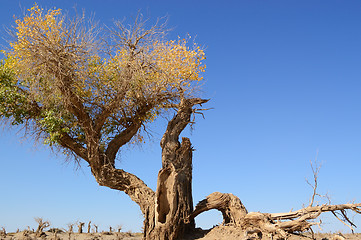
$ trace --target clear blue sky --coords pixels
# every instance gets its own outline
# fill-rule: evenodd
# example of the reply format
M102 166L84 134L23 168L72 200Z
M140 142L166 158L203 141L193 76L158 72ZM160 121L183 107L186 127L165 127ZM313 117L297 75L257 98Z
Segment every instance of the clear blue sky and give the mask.
M189 136L195 148L193 193L195 203L214 191L229 192L239 196L249 211L281 212L299 208L308 203L312 190L306 183L305 178L313 179L309 161L315 158L318 152L318 160L323 163L319 178L319 193L329 194L334 205L351 201L361 202L361 66L361 1L282 0L268 1L251 0L233 1L150 1L82 0L76 1L42 0L37 3L44 8L56 7L69 10L75 5L89 14L94 13L97 20L108 25L115 19L134 17L140 9L145 16L153 18L169 16L169 27L174 29L169 37L184 36L189 33L207 51L205 82L201 96L212 100L205 106L215 108L205 113L205 120L198 116L195 130L185 130L184 135ZM43 217L50 220L54 227L65 227L68 222L91 220L103 229L120 224L127 230L140 231L142 224L142 217L139 208L123 193L98 186L86 165L76 172L73 164L65 164L61 155L55 157L46 147L34 146L33 141L21 139L21 133L6 129L0 132L0 225L11 231L28 226L35 227L34 217ZM137 175L155 190L156 177L161 164L159 141L165 127L165 122L160 122L154 129L154 140L141 147L129 147L123 151L119 166ZM34 2L22 0L0 0L0 24L8 27L13 24L13 15L21 16L22 9L31 7ZM221 214L212 210L196 218L197 225L206 228L222 221ZM329 215L325 215L322 226L325 231L347 229ZM355 217L355 223L361 226L361 217Z

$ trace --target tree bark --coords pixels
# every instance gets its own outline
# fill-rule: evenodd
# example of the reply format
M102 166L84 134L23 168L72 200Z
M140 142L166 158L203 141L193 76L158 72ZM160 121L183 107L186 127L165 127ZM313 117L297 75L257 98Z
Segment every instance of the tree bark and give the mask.
M194 221L188 222L183 221L193 210L192 187L192 149L189 139L183 138L182 143L177 152L177 164L169 164L159 171L157 188L155 200L155 209L154 228L149 230L145 235L145 239L160 240L172 240L181 238L184 234L193 230L195 226Z
M246 216L248 212L238 197L237 197L232 194L222 193L218 192L214 192L198 203L194 212L187 217L186 221L190 221L194 218L201 213L209 210L214 209L221 211L223 216L223 224L231 224L237 226L241 225L245 216Z
M168 124L167 129L161 141L162 153L162 169L159 171L158 178L157 188L155 196L155 213L152 227L149 226L144 233L144 239L149 240L172 240L181 239L187 233L193 231L195 227L194 220L189 221L185 221L187 217L193 212L192 185L192 147L189 138L182 138L182 143L179 142L179 135L190 122L191 116L194 112L193 106L207 102L207 100L199 99L182 99L178 109L177 113Z
M133 201L139 205L141 210L144 215L147 215L151 206L154 205L154 191L147 186L143 181L136 176L121 169L115 169L112 165L108 164L103 166L95 171L93 173L99 185L108 187L117 190L124 191Z

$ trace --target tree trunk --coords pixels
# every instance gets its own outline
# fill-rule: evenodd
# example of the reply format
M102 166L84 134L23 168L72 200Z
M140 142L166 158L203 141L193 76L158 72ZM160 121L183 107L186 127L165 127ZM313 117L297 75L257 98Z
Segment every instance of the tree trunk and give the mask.
M88 149L95 149L89 153L89 160L93 175L101 186L106 186L118 190L123 191L134 201L139 205L144 217L144 234L143 238L146 240L172 240L181 239L187 233L193 230L195 226L193 218L187 222L186 219L193 211L192 186L192 147L189 138L183 138L181 144L179 141L179 135L190 122L191 115L195 112L194 105L205 103L207 100L195 98L196 99L183 99L179 105L177 113L168 124L167 129L161 141L162 153L162 168L158 174L158 180L156 192L152 190L140 179L136 176L121 169L117 169L109 161L105 161L96 144Z
M182 239L185 234L194 230L195 226L194 220L186 221L187 217L193 212L192 185L192 147L189 138L182 138L182 143L179 142L179 135L190 122L191 115L194 113L193 105L200 104L207 102L207 100L199 99L183 99L180 104L177 113L168 124L167 129L161 141L162 153L162 169L159 171L157 187L155 198L154 219L149 219L149 223L151 222L152 226L148 225L147 231L144 231L144 239L149 240L171 240Z
M160 170L158 176L158 180L155 204L154 228L148 228L148 232L145 232L145 239L154 240L173 240L181 238L187 233L192 231L195 226L194 221L191 221L185 224L185 219L193 211L192 188L192 149L189 139L183 138L181 146L177 152L177 162L169 164Z

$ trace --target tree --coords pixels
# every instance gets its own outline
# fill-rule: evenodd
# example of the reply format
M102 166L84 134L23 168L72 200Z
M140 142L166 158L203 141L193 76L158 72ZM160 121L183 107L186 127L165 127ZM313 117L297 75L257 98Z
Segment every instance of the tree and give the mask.
M183 138L181 144L178 139L181 132L191 122L190 118L195 111L194 106L208 101L193 96L197 83L202 80L201 74L206 68L202 62L205 58L204 51L194 44L190 46L186 39L180 39L176 41L166 41L164 24L157 24L147 30L139 16L133 26L127 27L119 21L112 30L106 31L82 16L71 17L64 15L60 9L43 10L35 4L22 19L16 19L16 26L12 34L14 38L8 50L3 51L5 56L0 67L0 114L3 119L7 119L14 125L23 125L25 130L52 147L57 148L76 160L88 163L92 173L99 185L126 192L138 205L145 217L144 224L144 239L174 239L195 227L193 222L185 224L183 219L193 211L193 204L191 190L192 168L192 148L189 139ZM116 157L121 147L132 142L142 142L148 125L157 117L175 111L175 115L169 123L161 142L162 152L162 168L159 173L157 190L153 191L137 176L115 167Z
M78 222L78 233L83 233L83 227L85 223L83 222Z
M187 125L192 124L191 117L201 110L195 107L209 101L196 97L195 91L205 69L204 61L205 53L196 45L190 45L185 38L170 42L165 39L165 30L163 24L157 24L147 30L140 17L130 26L115 21L115 28L105 31L91 21L86 21L84 15L72 18L62 14L61 9L52 9L45 11L35 4L22 19L17 19L9 49L2 52L5 56L0 65L0 116L14 125L23 125L25 130L52 147L60 150L77 161L85 161L99 185L125 192L132 200L138 204L144 216L144 239L166 240L179 239L195 228L194 219L198 214L211 209L216 209L222 212L225 225L237 227L247 233L270 234L274 237L287 238L289 234L310 230L315 223L308 221L316 218L323 212L330 211L342 221L352 224L344 211L348 209L361 214L361 204L350 204L313 206L317 183L317 172L314 173L316 183L310 205L300 210L287 213L248 213L240 200L234 195L215 192L200 202L193 211L192 186L192 147L189 138L178 138ZM138 176L115 167L116 158L122 147L133 142L143 143L148 124L158 117L170 113L174 113L160 142L162 150L162 167L159 172L156 191L151 190Z
M50 226L50 222L48 221L44 221L43 218L35 218L35 220L38 224L37 230L35 232L36 236L39 237L43 235L44 235L44 229L49 227Z

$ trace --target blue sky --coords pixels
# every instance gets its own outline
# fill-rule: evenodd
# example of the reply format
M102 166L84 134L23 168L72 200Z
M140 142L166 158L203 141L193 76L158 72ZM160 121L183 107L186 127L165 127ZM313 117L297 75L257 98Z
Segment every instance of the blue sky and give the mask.
M185 129L184 136L190 137L195 149L193 162L194 168L193 196L195 203L214 191L229 192L239 196L249 211L280 212L301 208L303 204L307 205L312 192L305 179L312 179L310 163L317 155L322 167L319 177L319 193L330 195L333 203L338 204L352 201L361 202L360 180L361 152L361 1L280 0L270 1L249 0L235 1L150 1L82 0L76 1L42 0L37 3L44 8L55 7L70 10L74 5L90 14L95 13L95 19L109 26L113 20L134 17L139 9L147 17L155 18L169 16L168 26L173 29L168 38L185 37L188 33L206 50L207 60L204 86L199 96L212 99L206 106L214 109L205 112L205 119L199 116L193 130ZM142 217L139 208L123 193L98 186L87 167L75 171L74 164L65 164L62 156L52 154L49 149L26 139L15 129L5 129L0 132L0 190L0 225L11 231L28 226L35 227L34 217L43 217L50 220L54 227L64 227L70 222L91 220L103 229L121 224L125 230L141 231ZM166 125L164 121L159 121L153 128L154 138L142 147L130 146L123 150L119 167L136 174L155 190L156 177L161 165L159 141ZM34 1L0 0L0 24L7 27L13 25L13 15L21 16L22 10L32 7ZM221 214L214 211L196 217L197 226L207 228L222 221ZM348 230L327 214L323 218L323 231ZM361 226L361 217L355 217L355 223Z

